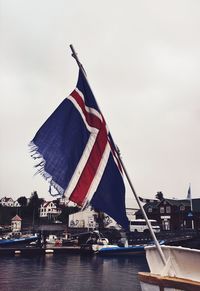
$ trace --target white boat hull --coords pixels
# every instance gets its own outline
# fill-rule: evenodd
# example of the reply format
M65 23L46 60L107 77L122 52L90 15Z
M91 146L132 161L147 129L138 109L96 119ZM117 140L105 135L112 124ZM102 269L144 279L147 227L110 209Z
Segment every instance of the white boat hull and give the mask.
M164 265L158 252L155 246L149 246L145 248L147 261L151 272L149 273L139 273L139 278L141 285L143 291L158 291L162 290L169 291L179 290L198 291L200 290L200 250L179 247L167 246L161 246L162 250L167 262L166 265Z

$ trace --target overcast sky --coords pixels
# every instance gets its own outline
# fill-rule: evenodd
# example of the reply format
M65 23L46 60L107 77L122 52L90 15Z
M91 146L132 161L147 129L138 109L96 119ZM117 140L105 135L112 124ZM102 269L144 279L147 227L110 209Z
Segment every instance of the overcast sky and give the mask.
M127 169L138 195L148 198L154 198L157 191L162 191L165 197L186 198L189 183L191 183L193 197L200 197L200 23L200 1L141 1L87 0L81 1L51 0L0 0L0 33L1 53L0 78L1 82L0 91L1 100L0 113L0 151L1 155L0 172L0 197L9 196L16 198L23 195L29 197L32 191L36 190L41 198L51 199L48 189L48 184L39 176L34 177L33 162L29 155L28 144L38 129L59 104L75 87L77 79L78 69L68 45L73 44L86 70L90 84L107 122L114 139L120 150ZM128 197L132 197L128 187Z

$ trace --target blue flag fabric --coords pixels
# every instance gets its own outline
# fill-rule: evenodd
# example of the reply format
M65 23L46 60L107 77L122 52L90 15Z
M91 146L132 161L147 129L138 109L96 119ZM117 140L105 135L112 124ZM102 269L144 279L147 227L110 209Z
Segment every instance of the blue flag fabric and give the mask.
M36 134L31 143L32 151L32 157L39 160L37 165L38 171L50 184L59 194L63 195L72 201L84 208L89 203L96 209L106 213L114 219L115 221L126 229L128 229L129 223L126 213L125 202L125 188L122 176L120 164L115 147L105 122L104 118L99 109L95 99L87 82L83 73L79 71L78 82L76 88L57 108L42 126Z

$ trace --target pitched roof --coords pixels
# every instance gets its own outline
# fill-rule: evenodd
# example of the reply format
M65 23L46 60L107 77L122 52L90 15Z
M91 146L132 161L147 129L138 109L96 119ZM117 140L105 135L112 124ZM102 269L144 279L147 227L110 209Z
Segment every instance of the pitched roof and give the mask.
M7 202L10 200L14 201L13 200L12 198L4 197L0 199L0 201L4 199L6 203Z
M53 203L53 207L55 207L55 204L51 201L47 201L43 203L42 206L43 207L45 208L52 203Z
M163 199L166 201L170 204L174 206L178 206L177 207L182 205L186 206L190 206L190 202L189 199Z
M164 199L160 201L158 200L142 199L147 201L147 202L143 207L145 210L146 212L149 207L150 207L154 209L158 207L164 201L168 202L171 206L175 206L180 207L182 205L186 207L190 207L190 199L170 199L164 198ZM194 212L200 212L200 198L194 198L196 199L192 199L192 207ZM140 208L136 213L137 215L141 213L141 212Z
M12 221L22 221L22 219L17 215L15 215L12 219Z
M143 207L145 209L150 208L148 207L155 208L156 208L158 204L160 201L158 200L153 200L155 201L150 201L146 203Z

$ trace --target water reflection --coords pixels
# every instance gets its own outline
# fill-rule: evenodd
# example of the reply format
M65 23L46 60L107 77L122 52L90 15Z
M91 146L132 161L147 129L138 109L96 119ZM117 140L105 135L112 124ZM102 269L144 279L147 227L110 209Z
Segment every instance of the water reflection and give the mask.
M80 291L91 290L102 291L113 290L118 291L123 290L130 291L136 291L140 290L139 283L137 277L138 271L147 271L148 269L145 258L136 256L128 257L116 257L106 258L95 256L63 255L48 255L33 258L27 257L2 257L0 260L0 290L4 291L39 290Z

